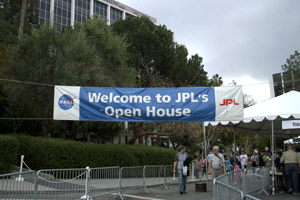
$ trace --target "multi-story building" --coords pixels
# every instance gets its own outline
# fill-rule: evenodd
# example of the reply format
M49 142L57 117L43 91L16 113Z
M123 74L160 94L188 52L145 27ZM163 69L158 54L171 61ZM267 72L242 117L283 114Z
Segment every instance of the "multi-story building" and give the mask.
M82 23L86 22L88 18L93 16L97 14L102 18L107 21L108 26L112 24L119 18L125 19L128 17L136 17L145 16L149 18L153 23L157 23L156 19L145 14L121 3L117 1L111 0L39 0L39 24L42 24L47 21L52 25L53 23L57 23L57 28L60 32L64 28L68 26L72 26L76 23L82 24Z
M269 82L270 88L271 98L276 97L280 95L290 91L294 89L294 76L291 74L287 72L281 72L283 73L278 73L270 75L269 76Z

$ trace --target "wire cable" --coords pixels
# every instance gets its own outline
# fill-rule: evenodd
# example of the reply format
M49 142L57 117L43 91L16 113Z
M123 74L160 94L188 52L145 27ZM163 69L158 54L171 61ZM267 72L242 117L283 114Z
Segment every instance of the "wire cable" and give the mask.
M22 81L14 80L4 79L0 79L2 81L16 82L19 83L33 84L37 85L50 86L52 87L56 85L47 84L39 83L32 82Z

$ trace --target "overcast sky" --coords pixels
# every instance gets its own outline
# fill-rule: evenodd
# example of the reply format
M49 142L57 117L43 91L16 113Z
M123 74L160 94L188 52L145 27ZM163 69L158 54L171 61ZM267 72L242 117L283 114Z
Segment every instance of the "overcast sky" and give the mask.
M157 19L157 24L166 25L175 35L175 41L186 46L191 56L197 54L203 58L204 69L208 72L209 78L214 74L219 74L224 79L224 85L228 85L232 80L236 81L238 85L243 85L243 92L249 94L258 102L270 98L269 81L269 75L276 73L282 72L281 65L285 64L287 58L297 50L300 51L300 0L184 0L118 0L122 3Z

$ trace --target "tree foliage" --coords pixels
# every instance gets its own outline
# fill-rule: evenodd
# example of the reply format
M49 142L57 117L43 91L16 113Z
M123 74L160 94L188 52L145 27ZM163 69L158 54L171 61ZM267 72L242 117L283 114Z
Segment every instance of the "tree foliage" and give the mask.
M188 51L185 46L177 44L173 40L173 31L168 30L166 26L162 25L157 26L146 17L142 17L140 18L128 18L125 20L119 20L113 24L112 30L116 33L122 36L125 36L128 45L127 50L128 59L127 62L128 67L135 68L138 72L136 79L138 87L169 87L204 86L208 86L208 82L207 73L204 69L203 60L199 55L193 55L188 59ZM138 137L142 135L142 131L143 123L136 123L134 126L134 136L130 139L130 143L133 143ZM170 126L175 125L172 123L166 123ZM183 123L179 123L175 126L179 126Z
M105 87L130 87L134 86L135 70L126 67L124 63L126 62L126 47L124 38L114 35L104 21L94 17L82 26L75 26L74 30L73 28L66 29L61 33L57 32L55 27L50 29L46 24L38 28L34 28L31 34L23 34L20 39L11 52L5 73L9 78L20 81L27 82L22 84L18 83L7 84L5 89L9 90L11 106L9 108L10 111L7 116L14 118L52 118L53 108L53 85L63 85ZM39 120L32 126L34 130L26 130L32 132L43 132L46 136L50 130L55 132L55 127L59 127L65 130L71 139L82 126L81 122L60 122L60 126L55 122L48 120ZM29 82L40 84L25 84ZM28 128L28 124L33 122L26 122ZM18 131L23 130L17 127Z
M139 18L128 18L125 20L119 20L115 22L112 26L112 30L116 33L121 36L125 36L128 45L127 48L127 54L128 58L127 63L128 67L134 68L139 72L136 78L138 87L147 87L151 86L152 80L159 77L161 78L166 77L172 72L174 64L174 52L173 33L164 26L157 26L151 21L145 17Z
M21 13L22 1L18 0L0 0L0 44L5 45L3 46L8 45L17 41L18 32L20 21ZM27 11L25 15L24 20L23 32L27 34L31 34L32 28L38 24L38 7L39 1L37 0L29 0L27 6Z
M295 53L288 58L285 64L281 66L282 70L286 72L286 73L283 78L284 78L284 88L286 91L293 90L300 91L300 55L298 51L296 49Z

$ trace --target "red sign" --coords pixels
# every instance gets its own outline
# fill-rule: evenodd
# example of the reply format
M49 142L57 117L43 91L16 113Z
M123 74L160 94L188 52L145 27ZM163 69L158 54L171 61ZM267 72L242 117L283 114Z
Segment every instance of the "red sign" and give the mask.
M227 106L231 104L235 105L239 105L239 103L237 103L236 104L235 99L224 99L223 102L224 103L219 105L222 106Z

